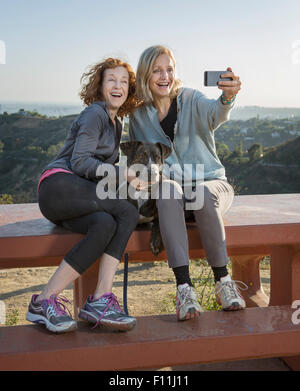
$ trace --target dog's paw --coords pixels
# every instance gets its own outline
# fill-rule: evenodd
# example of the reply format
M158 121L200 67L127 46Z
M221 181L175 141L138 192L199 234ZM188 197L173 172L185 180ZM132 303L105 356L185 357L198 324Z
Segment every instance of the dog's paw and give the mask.
M151 250L155 257L157 257L160 252L161 252L160 248L155 245L154 243L150 243L150 246Z
M159 253L163 251L164 248L160 232L158 234L157 230L156 232L152 232L150 243L150 247L152 252L155 256L158 256Z

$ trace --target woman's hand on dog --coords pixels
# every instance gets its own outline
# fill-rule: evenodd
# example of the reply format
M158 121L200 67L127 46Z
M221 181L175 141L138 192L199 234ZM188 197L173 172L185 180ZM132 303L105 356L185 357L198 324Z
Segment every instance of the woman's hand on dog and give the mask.
M127 179L127 182L137 190L139 191L143 190L147 190L150 182L145 182L140 179L137 177L135 172L129 168L128 167L125 171L125 179Z

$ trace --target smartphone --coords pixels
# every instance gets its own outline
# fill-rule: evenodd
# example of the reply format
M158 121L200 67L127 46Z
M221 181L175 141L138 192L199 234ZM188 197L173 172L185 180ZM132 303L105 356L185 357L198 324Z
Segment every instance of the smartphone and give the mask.
M204 86L217 86L218 81L229 81L233 80L231 77L227 78L221 78L220 75L225 73L228 71L205 71L204 74Z

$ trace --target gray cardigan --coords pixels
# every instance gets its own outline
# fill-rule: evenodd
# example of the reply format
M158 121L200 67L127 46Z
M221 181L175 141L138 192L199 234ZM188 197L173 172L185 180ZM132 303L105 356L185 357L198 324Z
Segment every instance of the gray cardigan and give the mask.
M122 129L122 124L116 117L116 132L106 107L105 102L97 101L92 104L83 110L73 123L69 131L63 147L55 158L44 168L43 172L49 169L58 168L62 168L73 172L78 175L91 180L96 180L96 173L98 166L103 163L114 164L119 160L119 147Z
M202 93L197 90L189 88L181 88L177 97L177 121L175 125L175 134L173 143L161 128L158 118L158 113L156 109L152 104L144 105L134 111L134 113L130 116L129 129L130 140L146 141L155 143L160 142L169 146L172 148L172 153L165 161L168 166L175 165L174 174L170 177L181 183L183 168L187 182L192 182L203 181L203 175L205 180L216 179L222 179L226 181L225 170L218 157L216 151L214 136L214 132L221 124L229 119L229 113L234 104L228 105L222 104L220 100L208 99ZM204 173L200 171L196 172L196 164L204 165ZM167 176L167 170L163 171ZM185 168L184 164L189 164Z

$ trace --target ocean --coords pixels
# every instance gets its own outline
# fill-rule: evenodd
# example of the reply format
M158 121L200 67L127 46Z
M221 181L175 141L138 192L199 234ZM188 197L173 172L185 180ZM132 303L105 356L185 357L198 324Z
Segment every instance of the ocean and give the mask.
M24 102L0 102L0 114L7 112L8 114L17 113L21 109L32 111L36 111L41 114L50 117L57 117L71 115L80 113L80 111L85 107L79 103L78 104L74 103L50 103L44 102L46 103Z

